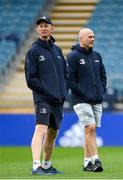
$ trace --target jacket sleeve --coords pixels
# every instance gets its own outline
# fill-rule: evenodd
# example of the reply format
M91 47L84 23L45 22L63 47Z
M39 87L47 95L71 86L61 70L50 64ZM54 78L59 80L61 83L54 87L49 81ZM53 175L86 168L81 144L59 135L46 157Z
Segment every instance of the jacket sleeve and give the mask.
M38 67L36 59L34 55L34 53L31 49L26 55L25 62L25 73L26 81L27 85L31 90L36 91L39 93L42 93L43 89L41 88L41 84L39 78L38 80L38 75L37 71L38 71L37 67Z
M66 86L67 90L69 89L68 82L68 74L67 63L62 52L61 48L58 47L61 55L64 62L64 78L66 82Z
M68 70L67 66L68 68L66 60L65 60L63 55L64 63L64 76L66 83L66 87L68 91L69 87L68 82L69 84L68 79Z
M68 70L68 83L69 87L73 93L75 93L77 95L81 95L77 81L77 66L76 55L75 54L71 54L71 53L67 56Z
M100 73L100 74L102 85L104 89L104 94L106 92L107 80L106 72L105 67L102 61L102 58L101 60Z

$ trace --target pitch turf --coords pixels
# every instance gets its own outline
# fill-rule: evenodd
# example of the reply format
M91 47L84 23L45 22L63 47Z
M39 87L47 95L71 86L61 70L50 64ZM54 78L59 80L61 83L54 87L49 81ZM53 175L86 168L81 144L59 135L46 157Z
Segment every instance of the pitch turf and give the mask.
M103 162L104 171L102 173L84 172L82 171L83 155L83 150L80 148L56 148L53 155L52 160L53 165L59 169L59 170L64 172L65 173L61 175L47 176L32 176L31 173L32 162L31 157L31 151L29 147L0 147L0 179L122 179L123 177L123 147L107 147L99 148L99 155L101 158Z

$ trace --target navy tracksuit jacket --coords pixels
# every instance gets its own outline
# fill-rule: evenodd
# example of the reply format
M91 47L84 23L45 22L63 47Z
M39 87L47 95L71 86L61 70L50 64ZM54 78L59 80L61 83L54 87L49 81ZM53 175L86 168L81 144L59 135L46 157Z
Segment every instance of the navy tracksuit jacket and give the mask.
M67 58L68 64L69 82L69 86L72 92L72 100L74 105L80 103L87 103L94 104L101 103L103 99L103 96L106 91L106 87L107 81L105 68L101 58L100 54L92 49L88 49L90 50L88 51L80 46L78 43L72 50L69 54Z
M67 78L66 63L62 53L61 49L53 43L55 41L52 36L51 39L47 41L42 41L44 40L39 39L35 42L33 44L29 51L27 52L25 64L25 73L27 85L33 92L34 103L36 103L40 101L45 102L45 101L49 102L62 103L64 102L67 91Z

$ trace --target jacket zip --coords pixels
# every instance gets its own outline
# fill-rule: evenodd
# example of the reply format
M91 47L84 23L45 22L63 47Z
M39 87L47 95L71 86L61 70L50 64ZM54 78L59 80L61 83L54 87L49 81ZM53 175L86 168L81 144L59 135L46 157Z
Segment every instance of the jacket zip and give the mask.
M93 68L92 63L90 57L88 57L91 68L92 75L94 86L96 85L95 80L95 78Z
M93 81L93 83L96 95L95 93L96 96L97 94L96 84L94 72L91 59L89 58L91 57L88 57L91 68L92 75Z
M56 82L57 86L60 99L60 101L62 101L60 92L60 88L59 85L57 72L55 63L54 58L54 54L53 56L52 50L48 42L47 40L47 44L51 53L51 54L53 61L52 60L54 69L56 80Z

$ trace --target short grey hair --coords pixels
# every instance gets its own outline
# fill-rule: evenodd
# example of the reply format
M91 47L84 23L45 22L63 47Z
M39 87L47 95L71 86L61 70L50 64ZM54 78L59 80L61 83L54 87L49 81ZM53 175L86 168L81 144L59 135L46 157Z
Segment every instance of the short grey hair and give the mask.
M79 32L78 37L80 42L80 38L86 34L88 32L94 32L89 28L82 28Z

